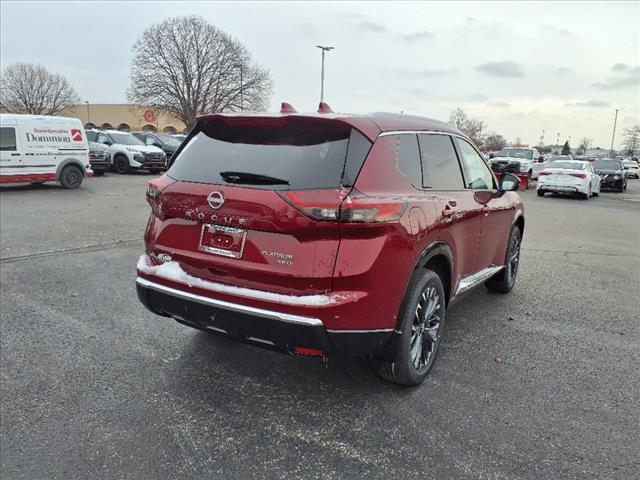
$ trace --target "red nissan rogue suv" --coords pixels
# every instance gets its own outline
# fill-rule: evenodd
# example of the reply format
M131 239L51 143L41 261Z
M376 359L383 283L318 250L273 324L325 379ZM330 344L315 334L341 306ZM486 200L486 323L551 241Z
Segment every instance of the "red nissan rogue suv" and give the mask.
M150 311L196 328L223 334L251 343L296 354L325 356L336 353L374 357L382 377L407 386L422 382L433 364L442 336L447 306L457 295L483 282L494 292L509 292L515 283L524 224L523 208L517 192L518 179L507 173L499 184L472 141L448 124L425 118L383 113L360 115L335 114L323 103L318 113L300 114L284 103L280 114L221 114L202 116L174 156L166 174L149 182L146 194L152 210L145 233L146 253L138 260L136 285L139 299Z

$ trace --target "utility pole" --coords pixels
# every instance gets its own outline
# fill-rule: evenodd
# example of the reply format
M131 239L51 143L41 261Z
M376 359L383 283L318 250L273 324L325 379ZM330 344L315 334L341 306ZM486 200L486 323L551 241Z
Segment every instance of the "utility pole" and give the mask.
M324 102L324 73L325 57L325 53L334 49L334 47L316 45L316 47L321 49L322 53L321 79L321 85L320 102Z
M612 137L610 153L610 158L614 157L613 156L613 152L615 135L616 130L618 111L620 110L616 109L615 114L613 130Z
M89 124L91 123L90 118L90 111L89 102L87 101L85 101L85 103L87 107L87 116L88 118L87 123Z

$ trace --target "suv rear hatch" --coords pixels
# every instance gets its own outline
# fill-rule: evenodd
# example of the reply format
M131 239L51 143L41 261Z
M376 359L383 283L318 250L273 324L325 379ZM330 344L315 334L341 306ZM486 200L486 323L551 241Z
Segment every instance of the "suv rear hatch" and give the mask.
M148 251L155 258L164 253L171 256L186 273L210 281L292 295L307 295L331 291L333 270L339 245L338 218L342 201L349 193L371 145L369 140L350 125L340 120L298 116L276 117L230 117L220 115L200 118L194 130L179 151L165 177L150 183L147 194L156 218L151 221L146 235Z

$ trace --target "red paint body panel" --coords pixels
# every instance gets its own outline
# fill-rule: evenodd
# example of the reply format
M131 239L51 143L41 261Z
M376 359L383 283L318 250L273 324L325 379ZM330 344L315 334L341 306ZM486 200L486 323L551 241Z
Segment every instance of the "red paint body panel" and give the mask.
M0 175L0 184L19 183L44 182L55 181L56 177L55 173L46 173L42 174L27 174L5 175Z
M161 254L168 255L189 275L211 282L294 296L332 294L345 294L343 300L329 305L294 305L212 291L139 272L140 276L168 286L225 301L268 310L320 319L326 328L337 330L396 329L401 303L417 262L426 249L438 242L444 243L452 253L451 297L461 278L475 273L488 266L503 264L510 228L521 203L517 194L512 192L434 191L414 187L400 171L396 161L399 143L396 134L378 136L383 131L414 129L457 133L450 126L434 121L405 116L351 116L331 113L309 114L285 113L273 115L212 115L199 118L202 125L228 118L240 121L244 118L278 119L287 116L317 117L350 125L374 142L354 184L345 188L345 201L373 198L382 204L402 205L393 221L358 223L352 220L318 221L286 200L283 193L266 189L174 181L167 174L149 184L159 192L155 201L161 211L151 215L145 234L147 251L156 261ZM199 246L203 224L223 225L247 231L242 258L231 258L200 251ZM212 208L206 198L214 191L224 196L224 205L219 209Z

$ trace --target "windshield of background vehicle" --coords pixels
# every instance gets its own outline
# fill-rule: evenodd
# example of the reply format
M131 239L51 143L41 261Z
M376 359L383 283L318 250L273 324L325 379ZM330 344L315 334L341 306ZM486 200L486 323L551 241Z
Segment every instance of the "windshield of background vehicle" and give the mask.
M108 134L111 138L116 144L129 145L133 145L137 146L142 145L146 145L132 134L126 133L110 133Z
M533 159L533 150L516 149L510 148L505 148L500 151L497 156L500 157L509 157L527 159Z
M621 162L613 160L598 160L594 162L594 169L613 170L621 170L622 166Z

